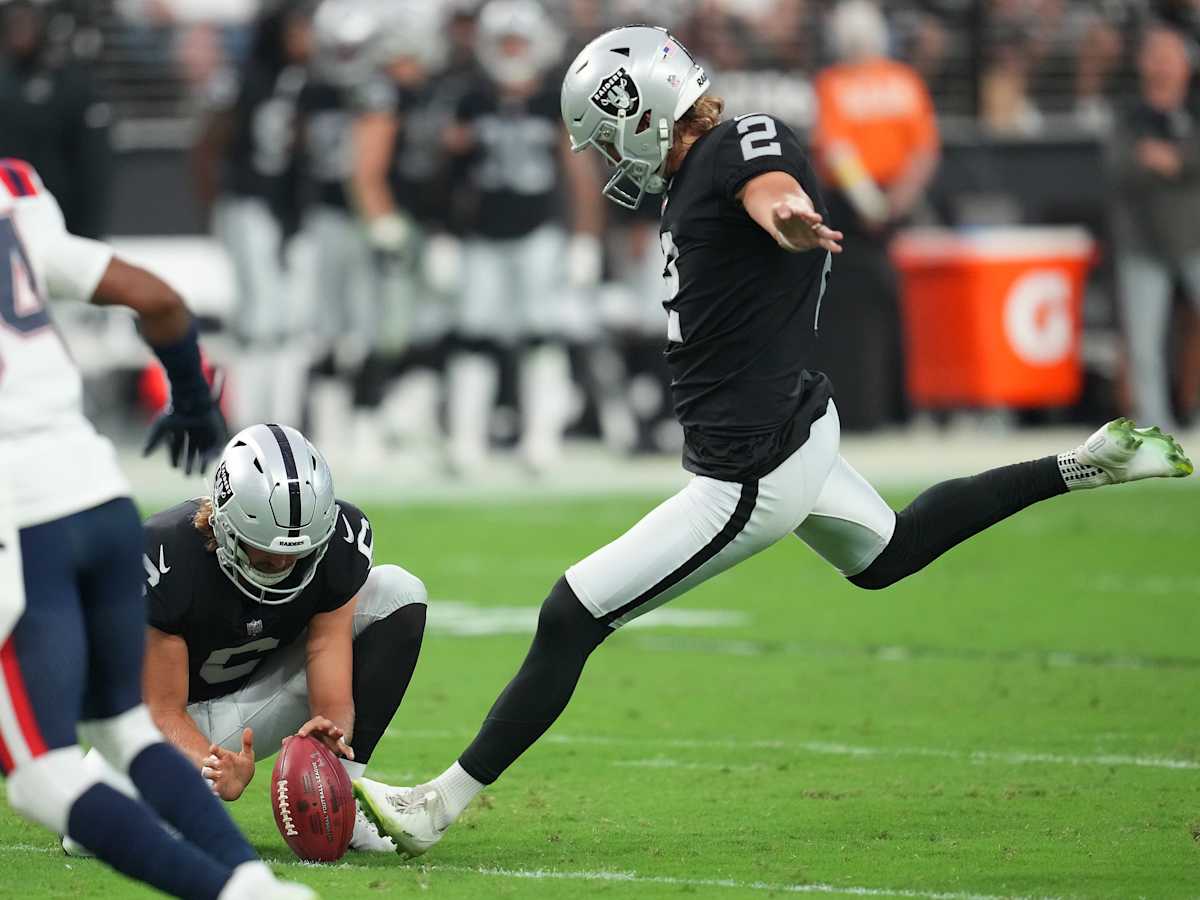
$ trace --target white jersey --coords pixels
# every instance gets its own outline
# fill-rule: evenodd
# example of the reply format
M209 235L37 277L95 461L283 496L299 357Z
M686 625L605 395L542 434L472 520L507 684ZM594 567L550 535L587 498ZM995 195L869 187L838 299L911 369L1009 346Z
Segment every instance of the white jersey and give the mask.
M129 493L129 487L118 466L113 445L98 434L82 412L82 378L50 316L48 299L90 300L113 255L106 245L69 234L59 207L30 166L17 160L0 159L0 471L6 476L17 527L28 527L76 513Z

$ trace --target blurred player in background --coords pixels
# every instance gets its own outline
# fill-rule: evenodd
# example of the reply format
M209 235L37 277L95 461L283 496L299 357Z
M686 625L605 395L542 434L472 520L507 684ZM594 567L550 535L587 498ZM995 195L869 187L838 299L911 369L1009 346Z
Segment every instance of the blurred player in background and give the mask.
M889 35L883 14L871 0L842 0L831 13L830 36L839 62L817 76L818 119L812 138L819 172L828 190L829 218L846 236L846 254L831 285L814 360L837 383L847 430L867 430L900 421L906 416L898 280L887 249L896 228L912 214L936 170L941 150L932 102L923 81L912 68L887 58Z
M0 474L0 766L7 780L7 801L19 815L75 840L117 870L175 896L218 900L314 897L309 889L279 884L220 807L193 766L165 742L141 699L140 685L145 634L141 560L142 527L111 443L97 434L82 412L82 380L45 305L50 297L124 306L136 312L142 335L163 364L172 387L171 405L155 423L149 448L165 439L174 465L202 467L224 439L224 424L202 373L195 324L179 296L159 279L118 259L106 245L69 234L56 202L27 163L0 159ZM100 783L85 767L78 741L84 739L136 785L144 801L135 801Z
M307 293L306 307L311 311L314 370L310 394L312 421L337 432L341 426L329 422L324 414L326 395L341 409L348 403L350 387L358 377L374 344L379 316L377 280L372 250L350 186L355 162L353 128L365 86L374 80L380 21L376 4L360 0L324 0L314 16L315 52L309 78L299 96L300 128L304 143L303 165L305 182L302 226L304 275L296 288Z
M441 139L470 73L444 70L447 49L445 16L440 4L409 1L388 6L374 53L382 71L362 92L361 114L354 125L355 157L353 187L379 269L381 317L369 360L355 389L356 422L354 432L356 445L368 449L383 436L383 429L436 430L446 338L460 282L458 240L450 235L451 210L447 166ZM391 381L403 381L407 401L396 421L379 422L379 407Z
M482 77L459 102L454 124L446 131L446 147L458 161L459 188L468 194L461 294L455 322L458 347L448 366L449 460L454 471L478 471L488 452L490 419L498 388L498 359L507 347L517 347L522 460L534 471L542 471L558 459L569 406L571 374L562 332L566 291L596 283L600 275L602 214L590 161L572 156L558 129L557 69L562 39L539 4L530 0L491 0L480 10L477 40ZM569 239L561 222L569 210L573 230Z
M256 758L275 754L286 736L314 734L338 754L350 778L361 776L405 694L419 656L426 619L426 591L420 580L396 565L373 565L374 533L366 516L355 505L335 498L332 475L324 458L300 432L285 426L257 424L240 432L228 443L217 466L210 496L187 500L151 517L146 524L144 565L149 612L143 697L156 724L227 802L239 798L254 776ZM356 850L394 851L359 812L349 847ZM133 786L107 768L93 751L86 759L107 781L136 797ZM278 484L299 484L294 493L272 489ZM79 856L78 849L64 839L68 852Z
M0 3L0 157L14 157L26 160L37 169L61 205L67 224L73 233L96 239L105 233L111 171L111 152L109 143L110 107L97 95L92 74L70 57L71 17L55 14L53 40L50 31L51 4L19 0Z
M602 194L628 209L661 194L667 341L675 408L685 433L684 467L696 477L621 536L566 570L543 603L534 640L520 669L497 699L474 740L451 766L430 782L398 790L359 778L354 788L369 817L408 855L418 856L436 843L472 800L548 730L566 708L590 655L614 630L788 537L797 536L859 588L883 589L917 572L957 545L1034 503L1073 491L1150 478L1187 476L1193 468L1173 438L1123 419L1109 423L1073 450L935 485L896 513L840 454L839 414L827 376L804 368L842 233L827 227L817 179L793 130L778 119L758 112L723 121L723 99L709 95L710 79L682 45L663 29L634 25L602 34L569 65L561 90L561 115L575 150L594 149L614 170Z
M236 420L244 422L270 420L299 425L310 349L300 338L306 326L303 295L293 290L285 263L288 238L297 230L300 200L298 106L313 48L312 0L286 0L271 7L258 23L248 59L235 84L223 83L214 89L214 109L193 152L197 191L202 207L211 211L213 225L233 264L238 298L231 329L242 346L232 383Z

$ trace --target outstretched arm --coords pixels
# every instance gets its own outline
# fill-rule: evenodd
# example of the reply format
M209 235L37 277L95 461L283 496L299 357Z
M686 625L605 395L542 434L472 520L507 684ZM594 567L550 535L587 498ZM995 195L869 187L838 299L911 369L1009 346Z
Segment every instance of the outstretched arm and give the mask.
M768 171L749 180L737 194L748 214L784 249L790 252L803 252L819 248L834 253L840 253L843 234L825 225L822 217L815 209L811 199L793 175L782 171Z

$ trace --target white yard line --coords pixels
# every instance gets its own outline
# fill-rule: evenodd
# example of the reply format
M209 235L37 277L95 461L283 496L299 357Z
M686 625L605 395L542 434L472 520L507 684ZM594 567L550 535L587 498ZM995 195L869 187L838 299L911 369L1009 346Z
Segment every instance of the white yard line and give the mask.
M1015 750L983 750L967 751L930 747L873 747L833 742L813 741L714 739L671 739L578 735L551 733L542 738L545 743L571 745L625 746L642 748L760 750L790 751L814 754L866 758L930 757L975 763L1038 764L1076 766L1122 766L1174 770L1200 770L1200 761L1165 757L1124 754L1062 754ZM388 736L431 740L470 736L469 732L445 730L410 730L393 728L388 731Z

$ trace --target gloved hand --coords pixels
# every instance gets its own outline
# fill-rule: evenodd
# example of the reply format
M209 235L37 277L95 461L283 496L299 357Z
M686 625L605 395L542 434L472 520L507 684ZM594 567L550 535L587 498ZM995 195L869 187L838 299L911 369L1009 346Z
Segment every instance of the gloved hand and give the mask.
M408 217L398 212L394 212L371 220L367 225L367 236L372 248L381 253L396 256L403 256L407 254L414 236L415 230L411 221Z
M602 272L603 250L600 239L593 234L579 233L571 237L567 247L566 260L567 271L566 275L568 286L574 289L587 289L595 287L599 283Z
M184 469L185 474L190 475L194 470L203 473L212 459L219 455L229 437L227 427L219 405L222 386L219 372L214 389L211 394L206 384L202 391L187 391L173 397L165 409L157 415L151 424L143 455L148 456L162 443L166 442L172 467Z

